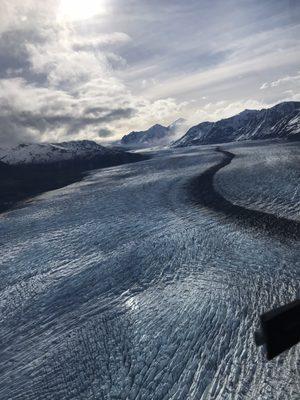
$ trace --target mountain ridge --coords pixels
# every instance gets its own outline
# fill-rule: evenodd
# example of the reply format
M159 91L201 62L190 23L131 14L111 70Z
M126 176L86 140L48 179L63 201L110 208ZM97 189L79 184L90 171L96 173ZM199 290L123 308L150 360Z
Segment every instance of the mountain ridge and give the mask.
M90 140L84 140L74 141L75 140L67 142L49 143L24 143L13 147L5 148L0 148L0 161L10 165L31 164L44 164L65 161L77 158L78 159L86 159L101 155L110 155L117 154L117 151L109 149Z
M183 147L195 145L224 143L233 141L252 140L278 138L286 138L297 139L300 135L300 102L282 102L272 107L259 110L245 110L231 117L212 122L206 121L192 127L187 131L185 135L172 144L173 147Z

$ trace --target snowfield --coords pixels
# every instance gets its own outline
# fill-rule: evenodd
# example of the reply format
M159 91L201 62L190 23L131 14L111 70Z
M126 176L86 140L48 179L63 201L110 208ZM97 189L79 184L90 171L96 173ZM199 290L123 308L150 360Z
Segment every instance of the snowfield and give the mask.
M149 160L91 172L83 181L39 196L23 207L0 216L1 243L0 248L0 400L128 400L219 400L264 399L297 400L300 395L299 372L300 350L298 346L267 363L262 350L254 345L253 334L258 325L258 316L265 311L293 300L300 294L300 242L294 238L269 236L265 230L246 227L232 222L229 216L208 207L194 203L187 188L193 179L221 161L225 155L215 151L215 146L204 146L196 148L175 149L158 152ZM299 187L297 159L299 152L298 143L221 146L235 155L231 163L218 171L214 179L215 188L227 199L240 205L299 221Z

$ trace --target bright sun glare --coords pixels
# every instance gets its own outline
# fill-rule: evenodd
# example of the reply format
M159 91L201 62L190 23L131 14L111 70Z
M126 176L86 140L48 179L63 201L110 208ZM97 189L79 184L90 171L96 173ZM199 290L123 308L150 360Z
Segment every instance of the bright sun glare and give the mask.
M103 13L104 9L103 0L61 0L59 5L58 12L58 20L66 20L73 21L87 19L92 17L97 14Z

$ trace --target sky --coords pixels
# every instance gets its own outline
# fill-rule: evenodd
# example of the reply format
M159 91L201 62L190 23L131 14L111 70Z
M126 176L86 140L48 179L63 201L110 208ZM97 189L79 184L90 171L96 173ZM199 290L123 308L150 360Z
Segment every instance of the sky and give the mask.
M207 120L212 121L233 115L247 108L262 109L282 101L300 100L300 0L59 0L0 0L0 147L29 142L53 142L82 139L90 139L103 143L118 139L132 130L144 130L157 123L167 125L181 117L186 118L190 126Z

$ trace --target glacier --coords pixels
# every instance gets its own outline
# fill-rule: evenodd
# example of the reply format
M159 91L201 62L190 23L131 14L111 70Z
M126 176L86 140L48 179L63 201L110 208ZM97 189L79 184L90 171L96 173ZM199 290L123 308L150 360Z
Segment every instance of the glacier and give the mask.
M230 217L207 206L193 203L188 187L195 178L222 161L224 155L211 145L196 147L167 149L153 152L151 159L90 172L83 180L63 188L42 194L0 217L0 355L0 399L5 400L96 400L126 399L183 400L298 399L300 394L299 373L300 350L298 345L268 363L262 349L255 346L253 334L258 325L259 315L270 308L292 301L300 294L300 242L292 237L273 236L259 227L249 229L242 224L233 223ZM235 155L230 164L219 170L213 180L215 190L231 203L250 210L273 214L294 221L299 221L299 144L268 142L259 144L237 143L220 146Z

